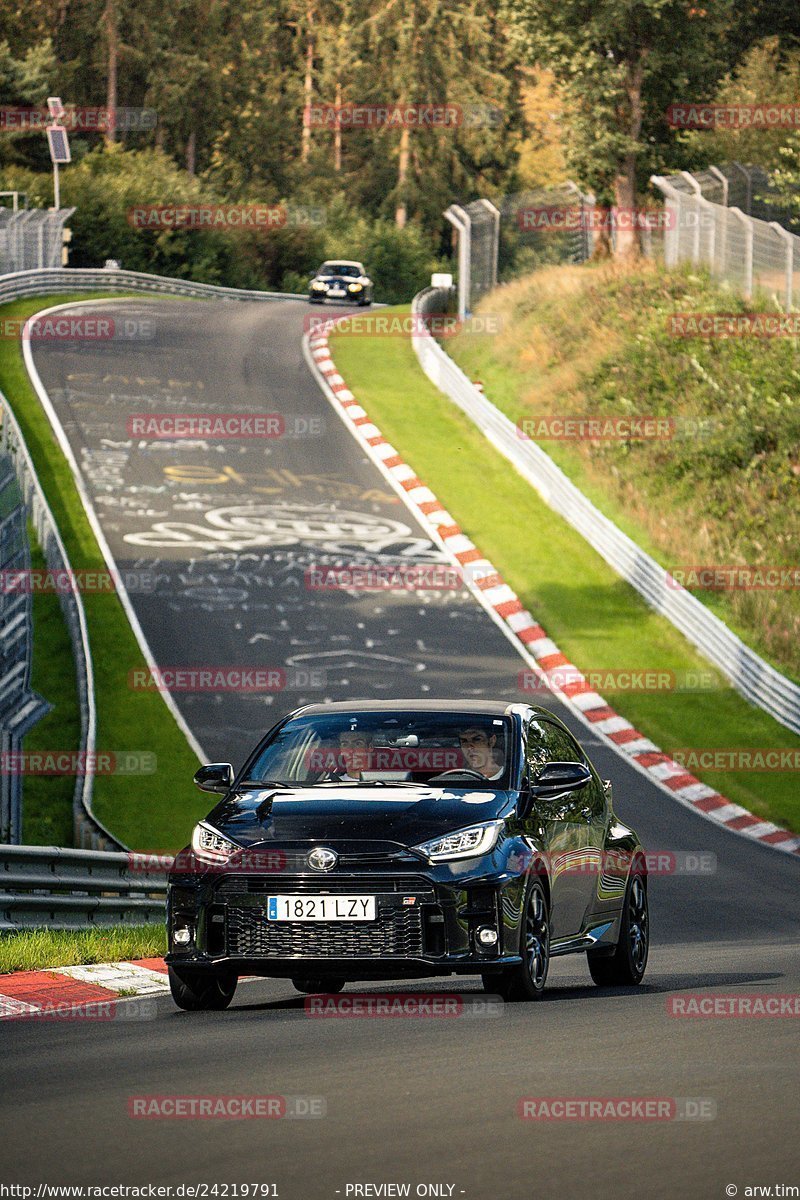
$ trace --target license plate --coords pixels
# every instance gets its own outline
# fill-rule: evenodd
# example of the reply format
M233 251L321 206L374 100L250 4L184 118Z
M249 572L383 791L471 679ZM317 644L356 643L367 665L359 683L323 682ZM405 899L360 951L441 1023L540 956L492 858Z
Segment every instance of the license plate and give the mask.
M268 897L267 906L267 921L285 922L290 921L331 921L354 922L372 921L376 919L376 896L312 896L280 895Z
M343 289L337 288L329 288L328 295L332 297L344 297L346 293Z

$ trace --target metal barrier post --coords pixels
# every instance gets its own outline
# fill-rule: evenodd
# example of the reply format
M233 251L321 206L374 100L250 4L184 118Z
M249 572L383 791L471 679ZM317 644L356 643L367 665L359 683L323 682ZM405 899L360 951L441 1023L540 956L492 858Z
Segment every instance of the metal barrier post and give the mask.
M490 279L490 285L493 289L497 284L499 245L500 221L501 215L499 210L492 202L484 198L477 202L486 207L493 219L493 234L491 258Z
M784 241L786 248L785 283L785 307L788 313L792 306L794 241L792 234L776 222L769 222L770 226L779 238Z
M465 320L470 307L471 233L471 225L469 217L462 207L452 204L443 215L454 226L458 233L458 254L459 268L458 291L458 316L461 321Z
M743 225L745 229L745 265L744 296L749 299L752 295L753 281L753 226L752 219L735 206L727 210L736 217Z

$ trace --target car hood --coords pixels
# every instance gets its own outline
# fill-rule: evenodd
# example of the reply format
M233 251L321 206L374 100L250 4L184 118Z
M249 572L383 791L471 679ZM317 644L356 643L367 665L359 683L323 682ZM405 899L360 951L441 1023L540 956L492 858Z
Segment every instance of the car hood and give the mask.
M441 834L488 820L508 812L513 805L512 793L505 791L430 788L425 787L345 787L340 788L252 789L224 801L209 815L208 821L240 845L247 847L327 844L343 846L348 843L358 843L366 851L370 842L376 849L389 843L411 846Z

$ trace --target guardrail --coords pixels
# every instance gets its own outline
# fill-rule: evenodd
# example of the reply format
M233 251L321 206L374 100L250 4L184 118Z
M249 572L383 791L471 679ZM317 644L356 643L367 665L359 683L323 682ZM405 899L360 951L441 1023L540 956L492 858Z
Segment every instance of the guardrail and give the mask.
M635 589L655 611L666 617L707 659L719 669L743 697L766 712L795 733L800 733L800 688L754 652L693 595L669 577L667 570L653 559L592 504L534 441L521 439L513 422L492 404L427 332L415 331L411 341L426 376L463 411L553 509L577 530L613 569ZM452 294L446 289L429 288L418 294L413 301L414 314L445 311Z
M230 288L119 269L67 268L55 267L38 270L22 271L0 277L0 303L31 296L79 290L98 291L140 291L146 293L238 301L288 299L307 301L307 296L284 293Z
M143 871L136 870L137 857L129 854L28 846L0 846L0 933L43 927L56 930L116 925L136 925L164 922L167 871L153 871L151 862L143 856Z
M91 766L96 745L96 717L93 668L84 606L78 589L60 591L59 600L71 641L75 665L80 715L80 751L87 754L87 772L77 777L73 799L73 814L75 837L78 844L85 847L125 849L122 845L93 814L91 804L94 776ZM71 565L52 513L40 484L20 428L6 398L0 392L0 445L13 461L25 504L48 568L54 571L71 572Z

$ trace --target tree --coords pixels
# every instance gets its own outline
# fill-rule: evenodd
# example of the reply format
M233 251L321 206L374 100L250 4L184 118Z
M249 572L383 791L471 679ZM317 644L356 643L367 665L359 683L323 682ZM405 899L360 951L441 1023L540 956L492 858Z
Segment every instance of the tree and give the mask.
M778 38L773 36L752 46L734 72L726 74L714 96L714 103L721 105L757 105L783 103L794 107L800 94L800 48L783 53ZM790 144L789 130L781 128L744 127L694 131L685 136L685 144L703 164L736 161L755 164L768 168L786 165L781 149Z
M47 97L54 66L52 43L47 39L29 48L21 57L15 57L6 41L0 42L0 105L12 108L40 105ZM12 163L44 166L48 160L47 145L41 129L15 132L5 129L0 140L0 164L6 165Z
M601 203L611 200L620 209L633 211L645 168L651 167L660 149L676 141L664 116L670 101L705 99L723 69L723 35L729 24L730 0L719 0L704 9L687 0L558 0L510 0L525 32L532 60L550 68L564 90L567 103L566 124L568 161L584 184L593 189ZM638 253L637 229L628 227L618 231L617 253L622 256Z
M397 106L399 112L411 106L448 106L455 119L435 128L406 122L379 130L378 145L383 155L390 154L395 164L394 184L387 198L399 229L403 227L411 214L419 217L438 207L437 218L455 195L466 196L507 176L516 158L521 123L516 72L509 53L507 31L486 0L390 0L369 19L372 60L384 64L379 86L371 92L380 103ZM492 113L500 115L494 124Z

